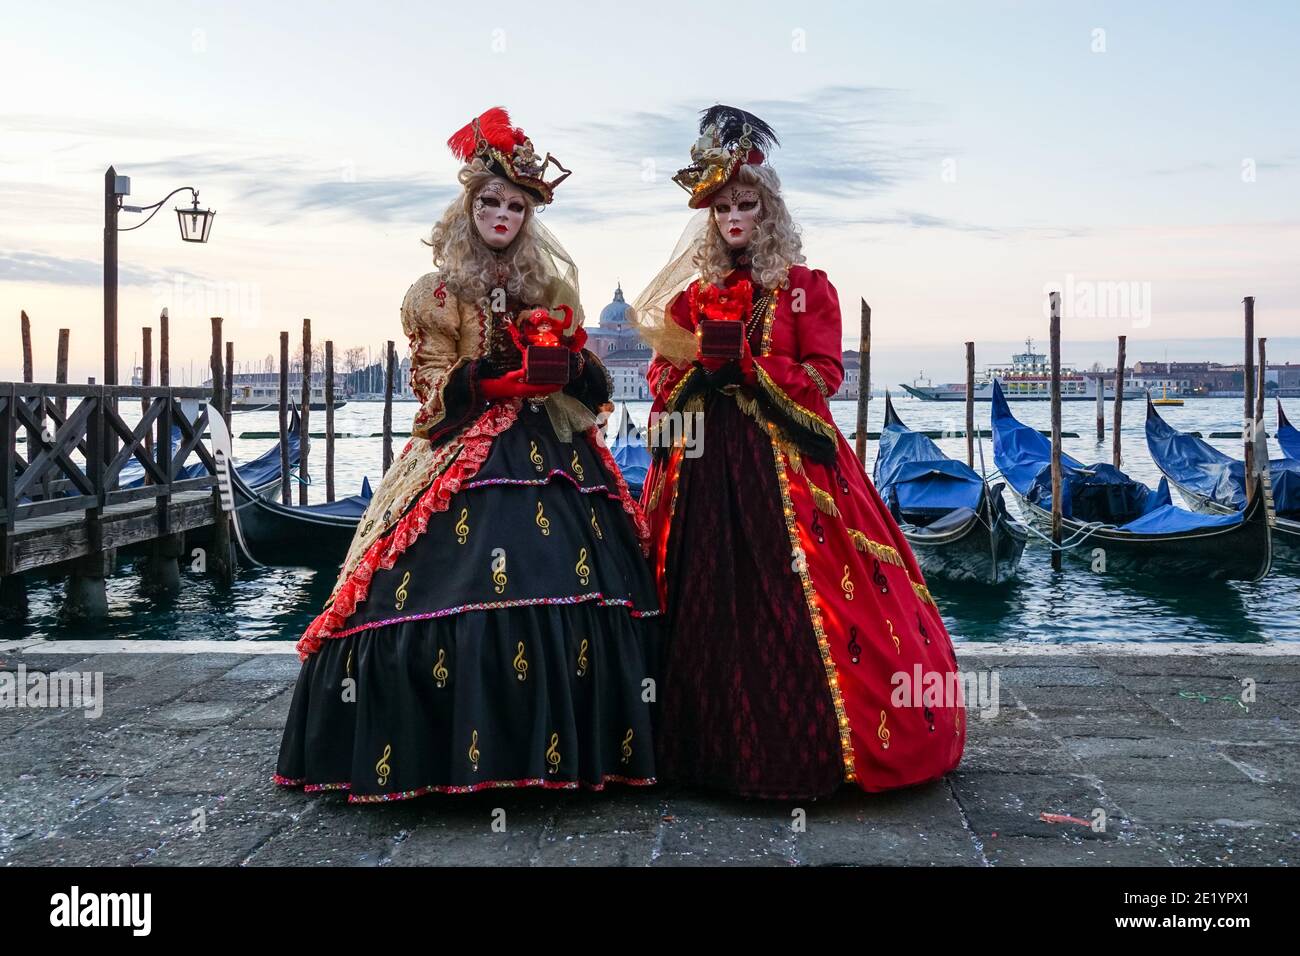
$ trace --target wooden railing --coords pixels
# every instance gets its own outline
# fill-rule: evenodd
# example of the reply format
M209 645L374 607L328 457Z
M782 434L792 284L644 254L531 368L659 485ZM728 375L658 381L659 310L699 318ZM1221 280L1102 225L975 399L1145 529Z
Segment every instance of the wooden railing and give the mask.
M138 387L0 382L0 544L23 519L72 512L85 512L92 541L98 540L97 523L104 507L147 499L156 499L158 536L171 534L169 501L174 493L212 488L216 484L214 458L201 441L208 424L207 404L212 392L203 388ZM120 473L131 460L140 463L144 480L136 487L120 487ZM129 427L117 409L125 401L143 410L137 425ZM181 404L186 398L203 403L194 421L188 419ZM201 461L202 469L197 477L178 478L181 468ZM179 443L174 450L170 439L174 428L179 431ZM27 437L24 446L17 442L20 431Z

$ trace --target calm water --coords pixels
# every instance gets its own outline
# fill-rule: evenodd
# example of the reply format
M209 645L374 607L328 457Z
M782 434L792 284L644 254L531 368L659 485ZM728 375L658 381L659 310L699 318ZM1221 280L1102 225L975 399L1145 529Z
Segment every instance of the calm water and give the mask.
M1018 580L1000 589L958 589L934 583L932 588L954 639L976 641L1023 639L1043 641L1112 640L1256 642L1300 640L1300 567L1278 565L1262 583L1209 585L1199 581L1124 580L1091 573L1085 563L1067 559L1060 574L1051 572L1048 551L1030 541ZM29 590L31 612L26 626L0 625L2 637L296 640L328 596L335 574L297 569L242 570L234 587L223 591L203 575L184 572L185 589L170 607L162 608L138 592L138 581L127 562L109 583L110 620L93 628L60 626L55 619L62 585L34 582ZM337 441L336 494L355 494L366 474L378 485L382 441L368 438ZM1161 411L1175 427L1208 433L1236 429L1241 413L1241 399L1206 399ZM1110 460L1110 436L1101 447L1095 441L1095 406L1088 401L1063 404L1063 428L1082 437L1064 440L1064 451L1084 461ZM1153 486L1160 477L1145 450L1142 401L1129 402L1123 434L1124 469ZM916 429L962 428L964 406L904 399L895 402L902 419ZM241 432L275 430L275 412L235 412L235 458L247 461L271 445L267 439L239 439ZM383 405L353 402L335 414L338 432L380 432ZM1013 407L1018 417L1037 428L1050 425L1046 402L1020 402ZM856 416L854 402L832 403L837 424L849 436ZM394 427L405 430L416 408L413 403L395 405ZM938 439L937 444L953 457L964 457L964 439ZM312 471L323 472L325 446L318 440L312 450ZM869 428L878 429L883 413L883 400L872 400ZM988 428L989 403L976 405L977 426ZM635 420L645 423L649 403L630 403ZM1220 449L1240 458L1238 442L1211 440ZM324 500L323 480L311 489L310 501ZM993 472L990 440L983 441L988 472ZM323 429L323 413L313 413L312 430ZM1275 423L1272 404L1265 415L1271 433ZM877 448L869 441L869 471ZM394 439L395 455L406 439Z

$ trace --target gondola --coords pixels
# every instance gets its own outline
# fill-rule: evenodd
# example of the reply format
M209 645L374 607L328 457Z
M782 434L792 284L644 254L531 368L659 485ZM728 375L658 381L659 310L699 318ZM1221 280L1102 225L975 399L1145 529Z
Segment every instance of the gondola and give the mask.
M236 464L234 472L251 492L260 496L266 496L277 492L281 484L281 447L278 440L272 447L252 461L242 465ZM286 428L286 441L291 472L299 466L301 459L301 440L299 432L299 415L296 407L292 407L289 423ZM187 531L185 539L187 548L209 544L213 538L213 525L206 525ZM200 462L181 469L178 477L197 477L208 473Z
M968 583L1001 584L1015 576L1029 531L1007 512L1001 482L990 487L970 466L947 457L929 437L908 428L898 416L887 391L884 422L872 479L914 552L927 581L940 580Z
M368 479L363 479L361 493L331 502L304 506L287 506L256 493L236 470L230 476L240 545L246 556L258 564L289 567L334 568L342 562L372 495Z
M1244 463L1214 448L1198 437L1180 432L1164 421L1152 403L1148 401L1145 430L1148 449L1157 466L1193 511L1208 514L1234 514L1242 509L1245 501L1244 480ZM1273 543L1278 555L1293 561L1300 558L1300 459L1287 455L1269 461L1269 474L1275 519L1273 525ZM1296 431L1286 421L1279 402L1279 443L1284 430Z
M1278 424L1276 438L1285 456L1292 459L1300 459L1300 431L1290 424L1285 413L1280 399L1277 399L1277 410Z
M623 406L614 442L610 446L611 455L621 471L633 498L639 498L646 475L651 462L651 455L646 443L643 432L631 421L627 408Z
M1244 511L1219 515L1198 514L1173 505L1165 477L1154 490L1107 463L1086 466L1062 452L1062 544L1071 545L1067 553L1092 561L1098 572L1128 574L1130 583L1148 576L1160 579L1194 581L1259 580L1268 573L1272 558L1269 518L1263 495L1255 495ZM1051 440L1014 418L1000 388L995 386L991 410L995 461L1028 518L1041 528L1051 529Z

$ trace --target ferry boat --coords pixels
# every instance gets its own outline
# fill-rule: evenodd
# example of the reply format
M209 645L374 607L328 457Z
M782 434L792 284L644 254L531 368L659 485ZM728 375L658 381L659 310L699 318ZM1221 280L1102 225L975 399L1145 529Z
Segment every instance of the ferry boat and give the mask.
M1032 338L1027 338L1025 352L1012 355L1012 363L987 366L983 375L976 378L974 385L974 401L988 401L992 400L994 380L1001 382L1003 397L1009 401L1050 400L1051 374L1049 356L1034 352ZM1071 367L1061 366L1061 401L1096 401L1099 380L1095 373L1087 375ZM900 383L901 387L914 397L926 401L966 401L966 382L933 384L919 377L912 384ZM1124 388L1124 397L1138 399L1145 397L1143 388L1134 386ZM1114 387L1107 385L1103 398L1114 399Z
M244 410L249 411L279 409L279 372L260 372L255 373L238 373L233 376L231 403L232 410ZM326 409L323 375L315 373L312 377L310 407L313 412ZM289 377L289 403L301 406L301 373ZM333 406L336 410L345 406L347 397L342 381L336 379ZM211 387L210 378L203 386Z

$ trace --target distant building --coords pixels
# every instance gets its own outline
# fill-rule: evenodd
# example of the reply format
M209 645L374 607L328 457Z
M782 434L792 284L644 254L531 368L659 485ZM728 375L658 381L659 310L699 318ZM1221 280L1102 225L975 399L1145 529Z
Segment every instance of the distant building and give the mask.
M614 382L614 401L648 401L652 399L646 378L653 351L641 340L635 324L630 317L631 307L626 301L620 284L616 289L612 301L601 310L598 327L588 328L588 347L607 367ZM832 398L840 400L856 400L860 389L860 359L858 351L846 351L841 354L845 372L843 382Z
M600 313L598 327L588 329L587 348L603 362L610 373L614 385L613 400L618 401L649 401L651 397L646 377L653 351L643 343L630 316L631 309L619 284L616 288L613 299Z

